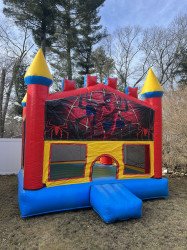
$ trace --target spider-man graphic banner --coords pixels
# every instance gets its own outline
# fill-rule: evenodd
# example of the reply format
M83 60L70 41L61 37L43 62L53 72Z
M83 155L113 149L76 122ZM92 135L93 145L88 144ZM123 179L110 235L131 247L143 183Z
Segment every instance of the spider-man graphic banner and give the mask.
M130 100L128 100L119 96L115 93L103 89L103 90L94 91L84 94L78 96L74 96L62 99L49 101L46 102L45 139L50 140L153 140L153 126L154 112L152 109Z

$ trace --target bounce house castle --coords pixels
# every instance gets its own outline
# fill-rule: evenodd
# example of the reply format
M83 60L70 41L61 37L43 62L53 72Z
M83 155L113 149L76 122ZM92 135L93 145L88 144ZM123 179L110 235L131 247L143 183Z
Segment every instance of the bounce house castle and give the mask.
M52 83L52 78L41 49L40 48L25 76L25 82L27 86L27 93L22 103L23 109L22 168L18 175L18 194L20 211L23 218L40 214L92 207L106 223L133 218L139 218L142 214L142 201L147 199L164 198L168 197L168 180L162 177L162 100L163 90L158 80L150 68L141 93L145 100L139 100L136 88L127 88L125 94L117 89L117 78L108 78L104 83L97 83L97 77L88 75L85 78L84 87L77 89L75 81L63 80L62 91L50 94L48 89Z

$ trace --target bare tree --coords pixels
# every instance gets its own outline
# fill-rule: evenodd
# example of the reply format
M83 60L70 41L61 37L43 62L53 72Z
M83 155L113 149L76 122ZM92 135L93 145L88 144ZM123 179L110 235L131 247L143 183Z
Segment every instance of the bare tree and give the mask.
M115 62L115 66L116 74L120 81L120 88L124 88L128 85L136 86L140 82L141 82L148 70L149 66L148 58L150 54L150 50L144 46L144 41L145 37L143 35L143 30L138 26L128 26L118 29L113 35L110 39L108 39L106 47L109 52L110 50L111 56Z
M141 31L140 27L132 27L128 26L117 30L115 34L114 35L113 46L112 44L113 51L113 55L115 62L115 66L116 72L120 80L124 85L124 87L126 86L130 77L135 74L136 70L135 66L135 62L137 59L139 51L140 53L139 42L139 36Z
M179 61L177 57L178 52L182 49L183 51L187 49L187 15L183 15L175 18L168 27L153 27L145 29L135 26L127 26L119 29L111 36L105 40L105 49L110 57L112 57L115 63L115 71L121 83L121 88L123 88L130 84L134 86L138 85L144 78L149 68L153 67L162 85L169 84L172 88L176 81L176 76L174 73L179 66Z
M98 74L100 82L103 82L104 78L106 78L113 74L114 70L114 63L113 59L106 54L104 47L100 46L94 51L93 52L92 59L94 66L94 72Z
M176 80L175 78L174 71L178 68L179 64L177 57L178 51L182 48L187 48L187 15L183 16L180 16L174 19L174 20L168 27L164 28L160 27L156 27L150 28L144 31L144 38L143 47L145 54L149 53L148 60L148 64L153 66L157 73L159 79L162 85L168 84L172 87Z
M18 39L14 33L12 33L10 27L6 26L0 25L0 45L3 52L0 58L1 64L0 69L1 73L0 78L0 85L1 83L0 90L0 137L4 137L5 122L11 95L13 89L15 90L13 94L17 101L18 96L19 82L16 81L16 78L19 74L20 69L22 65L27 54L33 46L33 45L28 46L28 40L30 36L27 29L27 28L18 34L21 34L21 39Z

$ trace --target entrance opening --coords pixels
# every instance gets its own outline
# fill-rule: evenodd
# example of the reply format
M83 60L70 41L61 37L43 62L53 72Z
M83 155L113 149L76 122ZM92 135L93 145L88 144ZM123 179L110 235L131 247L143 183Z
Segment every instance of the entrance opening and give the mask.
M93 162L92 166L91 177L92 181L100 179L116 179L117 177L119 165L117 161L112 156L108 155L104 155L97 157L97 159Z

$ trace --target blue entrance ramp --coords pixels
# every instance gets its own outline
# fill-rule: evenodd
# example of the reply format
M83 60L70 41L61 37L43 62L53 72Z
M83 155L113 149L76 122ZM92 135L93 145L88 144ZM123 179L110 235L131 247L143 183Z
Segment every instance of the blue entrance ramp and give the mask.
M123 184L120 184L116 183L118 184L113 184L95 185L91 187L90 196L90 202L92 207L99 215L103 220L104 222L109 223L116 221L126 220L132 218L140 218L142 214L142 200L137 197L128 190Z

